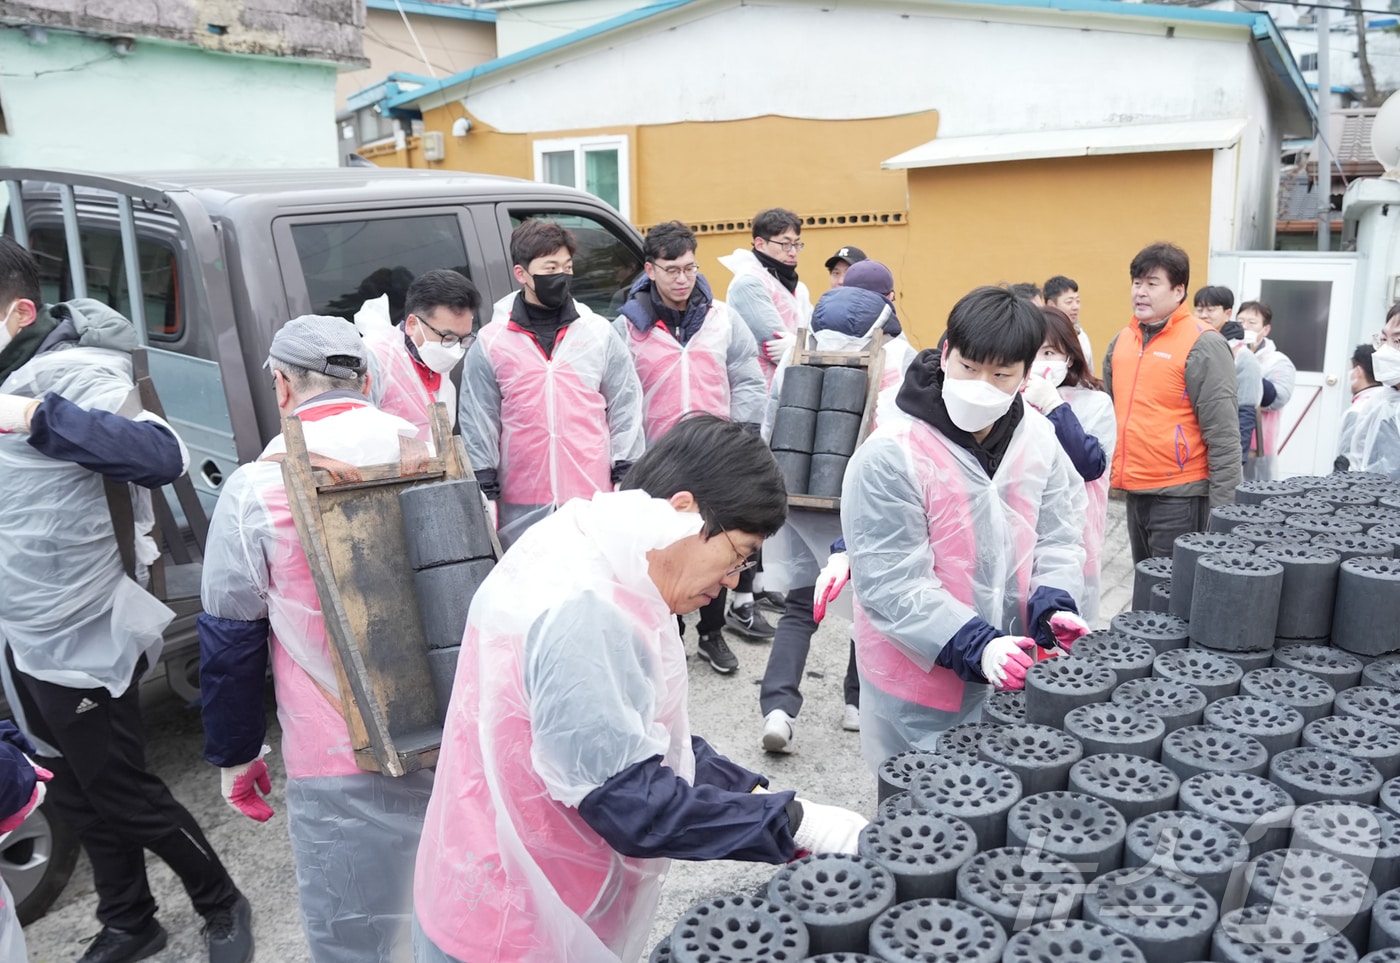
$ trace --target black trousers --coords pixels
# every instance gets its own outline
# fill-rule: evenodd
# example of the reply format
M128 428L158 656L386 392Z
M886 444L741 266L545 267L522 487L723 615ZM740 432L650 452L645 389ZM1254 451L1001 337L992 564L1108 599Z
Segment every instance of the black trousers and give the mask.
M146 667L143 658L126 693L114 699L106 689L75 689L44 682L19 673L8 650L7 659L28 724L35 735L64 754L60 757L40 756L36 761L54 773L45 801L76 835L91 860L98 899L97 918L103 925L127 931L142 929L155 915L157 907L148 885L144 849L149 849L166 862L179 877L200 915L229 906L240 893L192 815L175 799L163 781L146 769L144 734L138 702L138 682Z
M1126 494L1126 518L1134 564L1150 557L1172 557L1175 539L1182 534L1205 530L1209 520L1208 498L1204 496L1191 496L1143 495L1130 492Z
M813 615L814 586L791 589L787 594L784 610L777 624L760 691L760 710L764 716L775 709L780 709L795 719L803 702L800 687L812 638L818 627ZM845 704L859 706L860 687L856 663L854 642L851 640L847 669L843 684Z

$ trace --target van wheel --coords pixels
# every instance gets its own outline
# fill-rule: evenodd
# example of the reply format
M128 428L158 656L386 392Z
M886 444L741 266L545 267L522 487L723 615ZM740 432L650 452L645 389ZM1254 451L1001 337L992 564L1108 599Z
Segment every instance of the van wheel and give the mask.
M0 845L0 873L11 892L20 924L27 925L43 916L52 906L62 892L74 870L79 852L79 845L70 830L55 818L51 818L48 805L41 805L12 833Z
M172 691L187 704L197 704L201 697L199 679L200 656L197 650L183 658L170 659L165 662L167 683Z

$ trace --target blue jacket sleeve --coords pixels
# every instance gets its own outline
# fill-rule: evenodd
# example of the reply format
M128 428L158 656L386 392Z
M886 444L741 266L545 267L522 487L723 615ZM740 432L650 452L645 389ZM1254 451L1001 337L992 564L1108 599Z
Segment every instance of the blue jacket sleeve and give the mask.
M155 488L171 483L183 473L184 465L179 443L171 431L158 422L133 420L110 412L84 409L51 392L33 412L28 442L33 448L54 459L76 463L113 481Z
M35 771L25 757L25 751L33 753L33 747L10 721L0 721L0 821L12 816L28 805L33 796L37 777Z
M1054 426L1057 438L1078 473L1086 482L1095 480L1102 476L1107 467L1107 457L1098 439L1085 432L1077 416L1068 404L1060 404L1052 410L1047 417Z
M209 762L220 767L231 767L251 761L259 755L266 735L264 695L269 656L270 622L266 619L247 621L214 617L202 612L197 620L201 657L200 680L203 723L206 735L204 756Z
M979 617L975 616L959 628L934 658L935 664L948 668L965 681L984 683L988 681L980 670L980 662L983 651L989 642L1004 633Z
M839 537L833 542L830 550L831 553L846 552L847 549L844 535Z
M756 786L769 787L767 778L742 767L728 758L718 753L701 737L692 735L691 739L696 768L694 780L695 785L708 785L734 792L750 793Z
M1257 420L1257 410L1252 406L1244 406L1239 408L1239 425L1242 454L1242 462L1248 460L1252 447L1252 442Z
M1268 408L1273 405L1277 397L1277 389L1273 382L1267 378L1262 378L1262 393L1261 407Z
M1027 604L1027 620L1032 632L1032 636L1039 645L1047 650L1057 648L1057 643L1049 625L1049 620L1056 612L1063 611L1079 614L1076 602L1066 591L1049 586L1041 586L1033 592Z
M700 761L697 755L697 784L691 785L664 764L659 754L626 768L589 793L577 807L580 815L613 849L630 858L669 858L693 860L730 859L774 863L790 861L796 852L787 808L795 796L790 792L757 794L724 790L715 785L700 784Z

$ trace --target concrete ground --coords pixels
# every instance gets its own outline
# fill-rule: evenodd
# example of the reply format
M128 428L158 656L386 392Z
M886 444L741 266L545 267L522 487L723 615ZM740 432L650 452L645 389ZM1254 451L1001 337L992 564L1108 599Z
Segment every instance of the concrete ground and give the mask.
M759 747L758 689L766 658L767 647L730 640L742 664L733 676L717 676L704 662L692 661L690 703L693 730L740 764L769 775L775 789L793 788L815 801L842 805L869 815L875 810L875 780L859 756L859 734L841 731L841 682L847 659L848 622L832 616L818 630L809 660L795 753L785 756L766 755ZM218 771L202 761L199 714L165 692L145 701L150 763L194 815L252 903L258 960L264 963L309 963L297 906L295 879L285 820L284 777L278 752L267 757L274 781L271 804L278 814L268 824L257 824L227 807L220 796ZM78 959L98 929L90 868L85 857L51 913L25 929L31 963L64 963ZM751 891L774 873L771 865L722 862L672 864L652 931L652 944L668 933L678 917L694 902L726 893ZM158 858L148 857L151 885L160 905L160 919L170 933L170 947L150 959L155 963L193 963L204 958L197 919L175 877ZM1130 606L1133 572L1121 500L1110 501L1104 560L1102 622ZM281 734L269 709L270 741L276 749ZM693 627L685 639L693 654L695 639Z

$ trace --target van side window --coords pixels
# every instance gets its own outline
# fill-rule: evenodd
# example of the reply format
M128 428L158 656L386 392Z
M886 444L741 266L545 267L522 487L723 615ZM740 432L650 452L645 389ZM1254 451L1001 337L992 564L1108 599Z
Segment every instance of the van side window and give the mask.
M642 271L642 262L636 251L603 223L585 215L569 212L549 213L539 212L521 213L511 212L512 229L527 219L541 218L555 221L575 234L579 246L574 258L573 292L575 299L584 303L595 312L609 318L615 317L627 299L631 285Z
M388 294L391 321L395 323L403 319L405 297L409 284L420 274L433 269L453 269L470 279L471 272L457 216L444 214L412 217L359 218L295 224L290 227L313 313L353 319L365 301Z
M179 341L184 333L183 311L180 302L178 261L175 248L163 240L142 236L137 240L148 339L152 343ZM131 306L119 233L82 227L80 234L89 297L102 302L124 316L131 317ZM37 226L30 229L31 249L39 265L42 296L50 304L72 299L73 290L63 229L59 226Z

